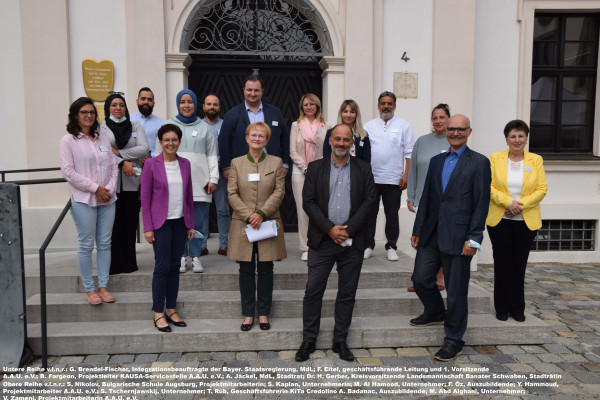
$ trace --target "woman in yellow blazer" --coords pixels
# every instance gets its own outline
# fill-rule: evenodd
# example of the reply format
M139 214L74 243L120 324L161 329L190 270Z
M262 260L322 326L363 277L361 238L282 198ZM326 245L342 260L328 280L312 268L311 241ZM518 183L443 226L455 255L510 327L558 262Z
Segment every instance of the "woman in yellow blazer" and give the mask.
M249 124L246 130L246 138L249 148L249 154L232 160L228 183L228 198L233 211L229 235L228 258L239 262L239 280L241 297L242 313L245 318L241 326L241 331L248 331L253 327L255 311L255 293L257 293L258 301L259 324L262 331L270 329L268 317L271 308L273 287L273 261L287 258L282 223L279 212L279 208L283 200L285 191L285 175L281 158L265 154L263 150L270 138L271 132L269 126L261 122ZM263 220L277 220L278 232L277 236L250 243L243 229L249 225L258 230ZM255 271L259 273L255 284Z
M490 157L492 177L489 213L486 222L493 249L494 267L494 302L497 319L506 322L509 312L516 321L521 322L525 320L524 282L526 266L531 245L538 229L542 226L540 203L547 193L547 183L542 158L538 155L525 151L529 130L527 124L520 120L512 120L505 126L504 133L509 150L493 153Z

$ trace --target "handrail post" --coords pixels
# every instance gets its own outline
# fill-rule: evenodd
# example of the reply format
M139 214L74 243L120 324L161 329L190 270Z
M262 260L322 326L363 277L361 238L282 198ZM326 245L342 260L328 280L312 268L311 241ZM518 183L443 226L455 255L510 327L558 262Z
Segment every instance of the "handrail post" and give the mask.
M40 272L40 296L41 318L42 361L42 368L47 371L47 323L46 300L46 281L45 258L45 251L55 234L63 220L66 214L71 207L71 200L69 200L65 206L39 250Z

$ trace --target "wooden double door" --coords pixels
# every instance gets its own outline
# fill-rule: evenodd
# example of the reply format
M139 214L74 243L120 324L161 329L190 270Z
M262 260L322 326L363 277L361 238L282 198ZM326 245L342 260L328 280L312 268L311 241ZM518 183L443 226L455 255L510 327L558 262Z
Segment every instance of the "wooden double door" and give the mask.
M274 105L280 109L287 123L288 130L299 115L299 101L303 94L310 92L322 99L322 71L316 62L279 62L256 60L210 59L197 55L191 55L193 62L188 69L190 73L188 80L189 89L193 90L197 95L200 104L206 94L215 93L221 100L221 117L234 106L244 101L242 83L247 76L257 72L265 82L264 92L262 101ZM291 184L291 169L286 178L286 193L280 210L285 232L297 232L297 214ZM210 232L218 232L215 207L213 202L210 213ZM203 112L199 104L199 114Z

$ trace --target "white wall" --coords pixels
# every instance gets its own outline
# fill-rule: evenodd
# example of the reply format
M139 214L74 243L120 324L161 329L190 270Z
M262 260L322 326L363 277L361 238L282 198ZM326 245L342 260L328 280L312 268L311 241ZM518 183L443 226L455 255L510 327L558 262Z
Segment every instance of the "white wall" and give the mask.
M82 73L82 61L86 58L91 58L100 61L107 58L114 63L114 91L127 92L127 67L126 24L127 24L124 0L79 0L68 2L69 12L69 43L71 78L71 101L83 96L87 96L84 89ZM134 113L138 110L134 101L137 97L137 93L126 93L125 97L130 113Z
M430 114L432 106L431 92L432 74L432 65L433 5L432 0L426 0L417 2L410 0L385 0L383 4L383 57L380 87L376 89L375 97L370 104L376 104L377 97L381 91L394 89L393 82L395 72L418 73L418 99L398 99L395 115L408 121L412 125L416 138L431 132ZM406 62L401 59L404 52L410 60ZM377 113L372 118L378 117Z

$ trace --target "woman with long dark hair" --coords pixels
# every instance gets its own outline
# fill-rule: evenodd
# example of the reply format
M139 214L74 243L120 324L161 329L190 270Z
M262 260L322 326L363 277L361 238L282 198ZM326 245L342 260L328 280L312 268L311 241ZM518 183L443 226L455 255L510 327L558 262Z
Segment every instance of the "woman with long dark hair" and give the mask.
M78 231L78 264L88 303L93 305L114 302L114 298L107 289L111 257L111 235L115 214L116 188L118 168L110 150L110 142L103 136L99 136L96 110L92 98L82 97L72 103L69 110L67 129L68 133L62 137L59 145L61 171L68 184L72 201L71 213ZM97 252L98 292L95 288L92 267L92 254L95 241Z

